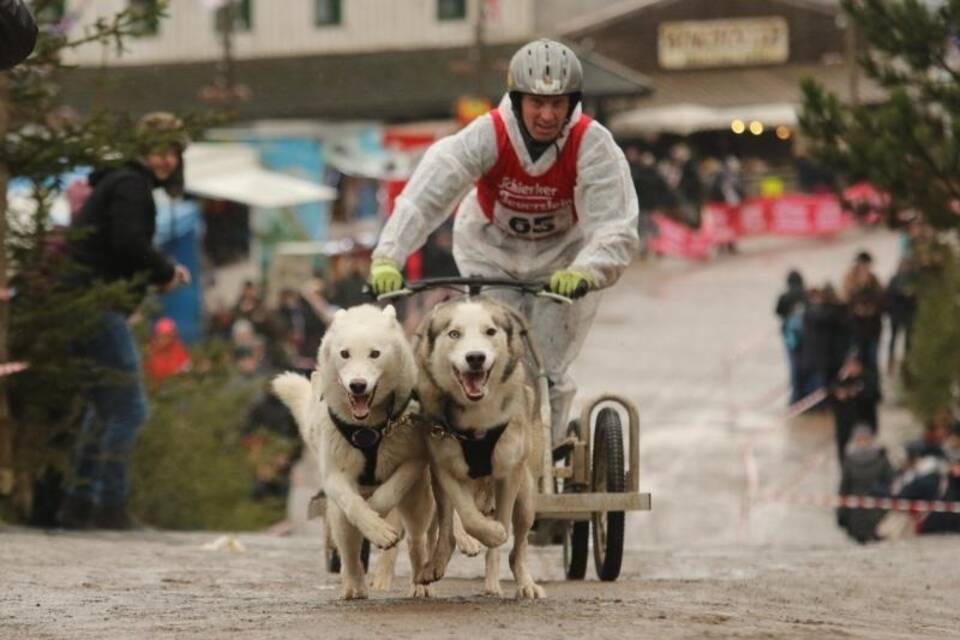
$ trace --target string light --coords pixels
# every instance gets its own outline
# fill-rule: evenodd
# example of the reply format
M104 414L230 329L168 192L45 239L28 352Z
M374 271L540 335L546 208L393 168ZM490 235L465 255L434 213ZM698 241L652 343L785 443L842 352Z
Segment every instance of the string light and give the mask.
M731 130L736 134L743 134L746 128L744 122L738 119L732 121L731 126Z

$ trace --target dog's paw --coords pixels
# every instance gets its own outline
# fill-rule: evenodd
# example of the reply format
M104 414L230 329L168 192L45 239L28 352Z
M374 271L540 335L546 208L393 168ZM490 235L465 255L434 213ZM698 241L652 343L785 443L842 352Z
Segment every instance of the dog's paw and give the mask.
M434 560L431 560L415 573L414 582L419 585L426 585L438 581L444 576L445 570L445 563L439 563Z
M345 600L368 599L368 594L366 588L363 584L362 581L358 583L348 582L345 581L341 587L340 598L341 600Z
M484 545L489 548L495 548L504 544L508 538L507 532L503 525L495 521L484 519L481 525L477 527L473 533L478 540Z
M503 592L499 579L493 580L485 580L483 595L497 597L503 597Z
M464 531L459 531L456 536L456 545L460 552L469 557L477 556L484 548L482 544L475 538L471 536Z
M377 592L386 592L391 589L393 574L374 574L370 581L370 590Z
M544 599L546 596L544 589L540 586L532 582L528 583L530 584L521 585L517 588L516 595L516 599Z
M422 584L412 584L410 590L409 597L419 599L427 599L432 597L432 590L428 585Z
M400 540L402 531L395 527L379 516L374 516L357 523L358 527L366 538L377 547L381 549L389 549L396 545Z

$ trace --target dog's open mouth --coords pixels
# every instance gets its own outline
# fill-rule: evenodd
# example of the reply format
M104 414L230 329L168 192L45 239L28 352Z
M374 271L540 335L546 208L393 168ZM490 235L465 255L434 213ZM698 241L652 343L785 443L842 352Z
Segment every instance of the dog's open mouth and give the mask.
M364 394L355 394L348 391L347 394L351 412L354 419L358 420L362 420L368 417L371 411L374 396L376 392L376 386L372 390Z
M461 372L454 366L454 374L464 393L469 400L476 401L483 399L486 393L486 387L490 374L490 370L482 371L471 371Z

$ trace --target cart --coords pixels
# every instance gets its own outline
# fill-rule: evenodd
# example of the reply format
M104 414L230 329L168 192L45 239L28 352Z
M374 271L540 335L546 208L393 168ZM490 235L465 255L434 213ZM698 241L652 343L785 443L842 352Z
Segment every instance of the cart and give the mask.
M618 395L604 394L585 404L579 417L570 421L565 439L553 443L547 375L539 355L529 336L524 336L530 358L528 363L536 379L541 402L540 413L546 442L552 443L543 452L543 469L537 501L535 528L548 534L535 536L534 543L562 543L564 569L567 579L578 580L585 578L588 561L590 533L592 528L594 565L599 580L614 581L619 577L623 555L626 512L652 510L651 494L639 492L639 414L633 403ZM543 283L473 277L429 278L408 284L398 291L380 296L379 301L401 298L432 289L448 288L473 297L488 289L511 289L525 294L552 299L559 304L570 304L570 299L547 292ZM310 517L319 517L324 511L325 501L322 495L314 498L310 507ZM328 553L328 564L340 565L336 556Z

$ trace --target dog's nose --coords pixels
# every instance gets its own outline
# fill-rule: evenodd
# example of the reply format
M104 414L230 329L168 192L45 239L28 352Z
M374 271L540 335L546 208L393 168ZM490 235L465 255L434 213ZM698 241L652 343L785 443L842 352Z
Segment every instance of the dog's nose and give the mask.
M468 364L471 369L481 369L485 363L486 355L482 352L478 352L470 352L466 354L465 358Z
M352 380L349 384L349 388L351 392L355 395L360 395L364 394L367 388L367 384L366 381L360 380Z

